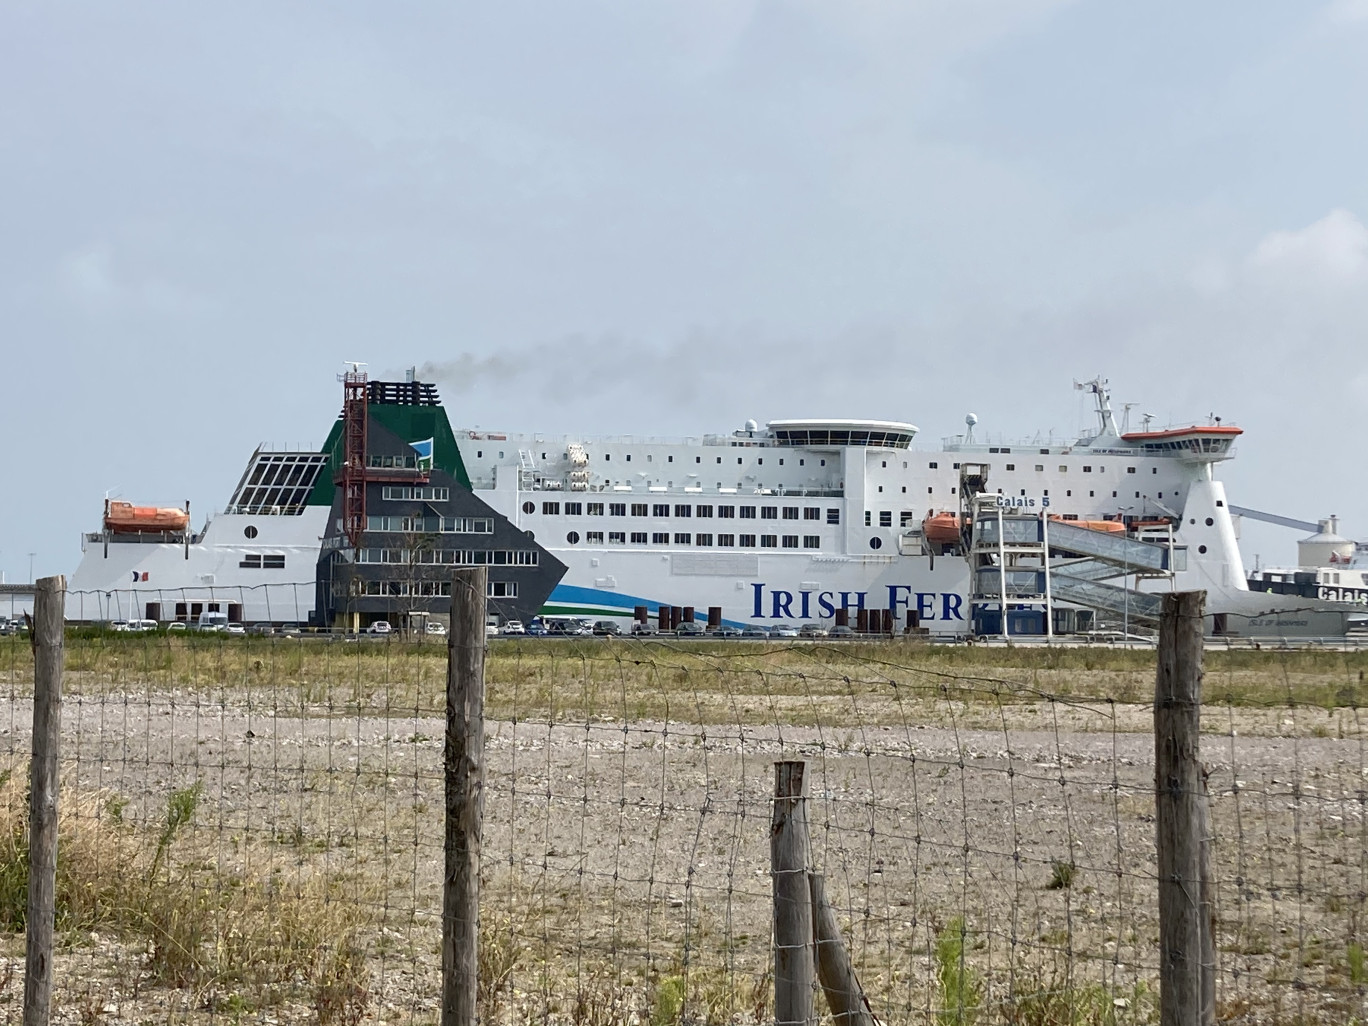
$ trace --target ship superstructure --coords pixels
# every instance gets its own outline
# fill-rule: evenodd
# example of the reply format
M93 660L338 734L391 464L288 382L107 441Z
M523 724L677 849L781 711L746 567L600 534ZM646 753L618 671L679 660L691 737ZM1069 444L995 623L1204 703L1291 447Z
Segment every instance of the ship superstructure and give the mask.
M1098 430L1069 442L981 443L974 438L977 417L968 416L966 431L933 448L916 446L918 429L910 423L866 420L778 420L733 432L680 439L561 436L458 430L455 437L475 492L535 537L570 568L552 597L553 611L597 616L622 615L666 605L722 609L726 622L832 621L843 611L878 610L880 622L911 623L932 633L969 634L970 567L954 535L968 519L965 468L980 468L982 489L1012 509L1153 538L1162 529L1175 557L1163 581L1127 582L1142 589L1202 587L1240 607L1245 577L1225 495L1213 468L1233 455L1240 428L1218 422L1166 430L1123 432L1116 425L1104 381L1084 385L1097 399Z
M344 374L344 406L320 451L256 451L224 510L193 532L188 511L108 503L102 531L83 535L83 557L68 589L68 619L83 621L140 620L196 624L204 614L221 613L232 623L304 624L356 632L379 620L398 626L425 626L431 616L443 617L450 606L451 569L455 566L487 565L490 607L506 617L532 617L565 571L558 561L473 494L435 386L417 381L372 381L356 366Z

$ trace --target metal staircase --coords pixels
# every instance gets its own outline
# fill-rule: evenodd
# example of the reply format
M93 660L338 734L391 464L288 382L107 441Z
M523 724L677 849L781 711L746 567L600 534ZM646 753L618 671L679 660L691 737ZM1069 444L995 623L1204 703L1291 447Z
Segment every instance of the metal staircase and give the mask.
M1158 595L1104 582L1117 577L1169 577L1186 551L1174 548L1171 529L1166 528L1161 536L1150 530L1142 542L1119 532L1094 529L1048 518L1043 511L1021 508L995 495L981 494L973 500L972 538L968 555L972 572L970 616L975 632L984 635L1054 635L1058 601L1123 617L1127 623L1157 624L1162 598Z

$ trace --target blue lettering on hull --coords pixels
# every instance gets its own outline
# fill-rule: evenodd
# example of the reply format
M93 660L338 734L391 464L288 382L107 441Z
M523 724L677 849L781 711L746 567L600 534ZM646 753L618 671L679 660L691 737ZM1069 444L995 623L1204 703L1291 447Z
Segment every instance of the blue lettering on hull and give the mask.
M838 610L863 610L867 608L868 592L820 592L771 589L763 583L752 582L752 619L833 619ZM905 611L915 611L919 622L942 621L964 621L963 608L964 596L954 592L914 592L910 585L887 585L887 607L897 620L901 620Z

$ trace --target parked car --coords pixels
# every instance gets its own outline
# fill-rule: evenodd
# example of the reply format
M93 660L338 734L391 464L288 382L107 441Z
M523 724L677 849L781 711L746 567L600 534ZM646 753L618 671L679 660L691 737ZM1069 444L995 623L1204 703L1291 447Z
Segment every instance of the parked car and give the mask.
M593 623L592 632L595 636L619 636L623 633L621 627L616 621L608 620L600 620Z
M633 623L630 634L634 636L653 636L659 633L658 627L654 624L647 622L642 622L638 621Z
M741 629L736 627L724 624L719 626L714 630L710 632L710 636L723 639L739 638L743 635Z
M777 624L772 626L768 630L768 636L771 638L798 638L798 631L790 625L784 624Z
M539 619L534 618L526 627L525 635L530 636L542 637L546 636L549 632L545 624Z
M392 625L386 620L376 620L367 627L367 633L374 635L388 635L392 633Z
M188 628L188 624L183 621L173 621L167 625L168 632L173 631L186 631Z
M247 628L247 633L260 636L269 636L274 634L275 630L273 624L266 622L259 622L251 625Z
M838 625L831 628L827 636L832 639L852 639L856 636L854 630L847 625Z
M285 623L279 629L277 633L282 636L297 638L301 636L302 632L300 626L295 623Z
M128 632L130 628L128 621L121 619L111 620L109 626L110 630L116 632Z
M486 624L485 630L485 634L487 638L499 636L499 629L497 625L493 624Z
M680 622L674 633L679 637L700 637L706 634L705 625L695 622L690 621Z
M501 629L501 633L505 635L525 635L527 632L522 622L518 620L506 620Z
M798 631L798 636L805 638L822 638L827 636L828 632L826 627L819 623L809 622L801 625Z
M765 639L769 636L764 627L756 625L749 625L741 630L741 637L750 639L751 638Z
M445 636L447 633L446 625L438 621L428 621L425 627L425 633L430 636Z

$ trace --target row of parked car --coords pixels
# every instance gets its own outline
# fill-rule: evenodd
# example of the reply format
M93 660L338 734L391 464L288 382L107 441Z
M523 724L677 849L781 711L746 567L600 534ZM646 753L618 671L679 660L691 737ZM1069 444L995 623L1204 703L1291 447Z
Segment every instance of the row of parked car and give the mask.
M167 632L221 633L231 635L302 637L305 633L322 637L333 636L356 638L357 633L307 630L295 623L276 624L268 622L245 624L223 620L203 620L199 622L172 621L164 625ZM109 630L121 633L139 633L161 630L163 625L154 619L126 620L119 619L108 622ZM387 620L377 620L363 629L360 634L374 637L387 636L398 632ZM430 621L419 633L431 636L446 636L446 626L437 621Z
M27 629L27 623L21 618L17 618L13 619L6 617L0 617L0 636L24 633Z
M752 625L741 627L726 625L710 628L705 623L683 622L673 630L662 630L652 623L635 622L631 625L630 636L638 638L664 636L717 639L856 638L858 634L848 626L840 625L829 628L819 623L805 623L798 626L779 624L770 626ZM510 620L500 625L489 624L486 629L487 636L525 636L544 637L586 636L613 637L626 635L619 621L576 618L533 619L526 625L517 620Z
M289 623L278 626L272 623L256 623L248 625L235 622L213 620L193 623L178 620L165 623L164 628L167 632L222 633L233 635L276 635L297 637L303 634L302 628L297 624ZM117 619L108 622L108 630L119 633L139 633L154 632L163 628L163 624L151 619L137 619L127 620Z

